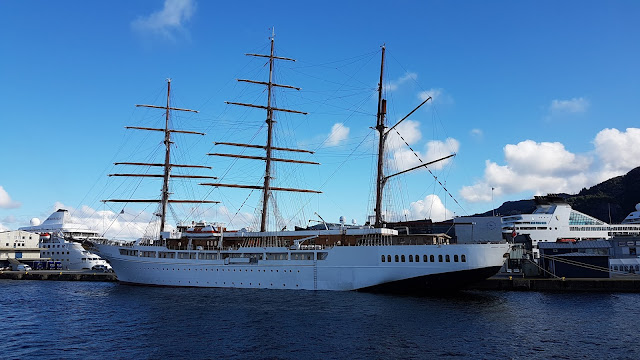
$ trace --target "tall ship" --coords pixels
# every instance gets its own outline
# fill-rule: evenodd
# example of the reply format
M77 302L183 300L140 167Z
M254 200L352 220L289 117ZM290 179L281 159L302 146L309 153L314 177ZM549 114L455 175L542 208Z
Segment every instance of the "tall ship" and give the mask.
M202 186L257 190L261 192L260 229L231 231L222 224L195 223L178 225L174 231L166 226L167 205L173 203L214 203L208 200L181 200L172 198L169 187L171 178L186 176L172 174L173 168L198 166L173 164L171 157L172 134L177 132L189 134L205 134L169 128L169 119L172 111L194 111L172 107L170 101L171 81L168 82L166 106L137 105L165 109L165 128L133 128L164 133L165 154L164 163L116 163L128 165L155 166L163 169L162 174L112 174L122 176L141 176L162 178L163 183L160 197L156 199L108 199L109 202L145 202L158 203L159 237L146 237L133 242L94 240L95 250L113 266L120 282L134 284L173 286L347 291L352 290L414 292L459 288L496 274L503 265L510 245L501 239L486 244L449 244L447 240L431 234L415 234L386 227L382 209L385 184L389 178L411 170L427 167L431 162L394 174L385 174L383 168L387 134L393 128L386 125L386 101L383 97L383 82L385 50L382 46L378 102L375 130L378 134L375 215L367 226L347 225L343 221L337 226L312 227L274 230L268 229L268 205L274 201L274 192L321 193L316 190L276 187L271 184L273 162L283 162L314 165L318 163L274 156L274 152L291 153L311 152L307 150L273 146L274 114L284 112L295 114L306 113L272 106L272 92L276 87L300 90L292 86L273 83L274 62L294 60L274 55L274 38L270 37L270 54L246 54L268 59L269 77L267 81L237 80L267 87L267 104L263 105L227 102L234 105L266 110L267 139L264 145L224 142L215 144L236 148L250 148L264 150L264 156L252 156L228 153L214 153L209 155L264 161L264 178L261 185L250 185L215 182L201 182ZM190 174L193 179L215 178Z
M38 219L32 219L30 226L18 228L21 230L39 234L40 257L44 259L49 259L54 263L54 267L66 270L103 269L109 270L111 267L104 259L84 248L83 244L88 244L92 240L101 239L100 235L85 225L71 222L71 217L68 210L64 209L58 209L40 224Z

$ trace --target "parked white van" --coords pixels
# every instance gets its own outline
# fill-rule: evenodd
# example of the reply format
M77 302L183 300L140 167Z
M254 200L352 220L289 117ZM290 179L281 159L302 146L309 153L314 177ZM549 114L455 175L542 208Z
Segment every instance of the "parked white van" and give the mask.
M33 269L28 265L24 264L20 264L16 266L16 271L30 271Z

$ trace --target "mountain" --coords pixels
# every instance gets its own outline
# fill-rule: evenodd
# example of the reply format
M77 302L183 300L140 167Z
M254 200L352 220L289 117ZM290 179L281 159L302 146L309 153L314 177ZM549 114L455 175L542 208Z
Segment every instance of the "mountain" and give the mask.
M640 166L633 169L624 175L612 178L589 188L583 188L579 193L574 195L566 194L555 194L562 197L576 210L599 219L608 223L620 223L630 212L634 211L636 203L640 203ZM533 199L528 200L510 201L504 203L496 209L474 216L491 216L494 211L502 216L514 215L524 213L530 213L536 208Z

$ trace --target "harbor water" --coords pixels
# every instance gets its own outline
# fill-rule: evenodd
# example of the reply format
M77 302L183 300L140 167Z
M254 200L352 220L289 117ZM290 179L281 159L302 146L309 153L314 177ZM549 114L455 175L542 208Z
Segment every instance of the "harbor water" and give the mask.
M506 359L513 358L542 359L554 358L575 359L640 359L638 316L639 294L506 292L496 291L470 291L444 296L419 297L350 292L326 292L231 289L142 287L100 282L22 281L0 280L0 319L0 346L2 359L103 359L149 359L172 358L209 359L427 359L431 358Z

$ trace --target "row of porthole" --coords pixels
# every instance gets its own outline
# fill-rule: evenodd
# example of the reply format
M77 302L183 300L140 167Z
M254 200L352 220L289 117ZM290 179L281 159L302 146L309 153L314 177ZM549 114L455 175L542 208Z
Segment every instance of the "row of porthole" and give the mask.
M176 268L162 268L162 270L167 271L169 270L176 271L176 269ZM257 272L267 272L267 270L261 269L257 269ZM231 272L232 270L230 269L222 269L222 272L227 271L227 272ZM249 269L244 269L245 272L253 272L253 269L247 270ZM183 271L190 271L193 269L189 268L187 269L182 269ZM194 269L194 271L203 271L203 269ZM287 272L287 270L283 270L283 274ZM238 272L242 272L242 269L239 269ZM288 270L289 273L292 273L292 270ZM206 269L205 267L204 271L208 271L207 267ZM220 271L220 269L216 269L216 272ZM274 272L273 268L272 270L271 268L270 272ZM278 268L277 270L276 268L275 272L279 272ZM234 272L236 272L236 269L233 269L233 273ZM149 268L148 270L153 270L153 268ZM297 270L298 274L301 270ZM178 268L177 268L178 271L182 270Z
M195 284L199 284L199 282L198 281L194 281ZM235 282L231 282L231 285L235 285ZM249 286L253 286L253 283L249 283ZM225 283L224 281L222 285L226 285L226 281ZM273 287L273 283L269 283L271 284L269 285ZM240 285L243 285L243 282L240 282ZM261 283L258 283L258 286L261 286ZM283 287L286 287L286 284L283 284ZM299 284L296 284L296 287L299 287ZM168 270L168 267L167 269L163 268L163 270ZM217 280L214 284L218 284ZM191 281L188 281L189 284L191 284ZM209 284L211 283L207 281L206 283ZM291 270L288 271L291 272ZM179 281L178 281L179 283L181 282ZM174 268L173 270L175 270ZM299 273L299 270L298 271Z
M466 262L466 255L461 255L460 258L457 254L453 256L453 262ZM415 254L415 259L413 255L408 255L408 262L416 262L420 262L420 255ZM422 262L435 262L435 255L431 255L429 256L425 254ZM395 255L394 259L396 263L397 262L406 262L406 258L405 255ZM381 262L392 262L392 255L381 255ZM444 256L444 262L451 262L451 258L448 254ZM443 262L443 255L438 255L438 262Z

